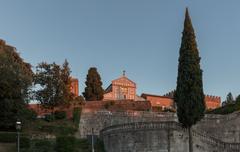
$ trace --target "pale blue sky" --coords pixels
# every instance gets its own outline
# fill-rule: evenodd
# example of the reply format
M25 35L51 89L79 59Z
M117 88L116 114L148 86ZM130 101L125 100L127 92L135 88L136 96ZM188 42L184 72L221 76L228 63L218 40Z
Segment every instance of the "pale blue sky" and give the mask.
M145 93L159 94L161 95L175 88L176 87L177 67L177 63L184 17L185 6L189 8L196 34L201 57L201 66L203 70L204 92L208 94L219 95L225 99L226 94L230 91L235 95L240 94L240 15L240 0L131 0L0 0L0 37L17 48L23 58L34 66L38 63L42 61L62 63L65 58L69 61L72 71L72 75L78 78L80 82L80 94L85 87L84 83L88 68L92 66L96 66L100 72L105 88L109 85L110 81L118 77L122 74L122 70L126 70L127 76L137 83L138 90L138 94Z

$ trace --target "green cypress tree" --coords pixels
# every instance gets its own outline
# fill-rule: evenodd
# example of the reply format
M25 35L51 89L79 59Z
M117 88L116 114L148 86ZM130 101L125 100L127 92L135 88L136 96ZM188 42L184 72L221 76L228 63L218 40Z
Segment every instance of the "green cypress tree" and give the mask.
M83 96L84 96L86 101L91 101L102 100L103 98L104 91L102 87L102 83L101 78L98 72L97 73L97 68L93 67L91 67L88 71L88 72L85 84L86 84L85 91L84 93L83 91Z
M226 101L225 100L226 104L234 104L235 101L234 100L233 96L231 92L230 92L227 94Z
M181 123L183 127L188 129L189 135L189 151L192 152L193 150L192 144L192 140L191 127L204 117L205 106L203 89L202 76L202 71L200 68L200 59L196 41L195 39L195 35L194 31L188 11L188 9L186 9L184 25L184 29L182 35L182 41L180 51L178 70L177 85L176 91L174 99L177 104L177 113L179 122Z
M72 103L72 101L74 97L73 92L72 94L70 87L71 89L71 78L70 76L71 72L68 61L65 59L64 63L62 64L61 73L61 80L62 80L64 85L63 86L62 91L63 89L63 99L65 103L65 104L69 104L71 101Z

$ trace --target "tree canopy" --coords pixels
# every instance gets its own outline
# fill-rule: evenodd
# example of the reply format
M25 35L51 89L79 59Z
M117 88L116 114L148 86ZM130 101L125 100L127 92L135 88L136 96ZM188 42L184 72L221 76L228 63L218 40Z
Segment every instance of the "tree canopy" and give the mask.
M40 102L44 107L52 109L57 106L67 104L71 101L73 96L70 90L70 85L71 81L70 74L70 69L67 61L65 59L65 61L62 67L61 66L56 64L56 63L49 64L45 62L40 63L36 68L36 72L34 82L37 87L38 85L38 89L35 94L36 100L40 101Z
M15 123L17 119L21 119L21 115L20 114L22 110L26 109L26 105L28 102L30 98L30 92L32 84L32 76L33 72L32 72L30 64L27 63L23 61L23 60L16 51L14 47L9 46L5 44L5 42L1 40L0 45L0 129L4 129L11 128L15 127Z

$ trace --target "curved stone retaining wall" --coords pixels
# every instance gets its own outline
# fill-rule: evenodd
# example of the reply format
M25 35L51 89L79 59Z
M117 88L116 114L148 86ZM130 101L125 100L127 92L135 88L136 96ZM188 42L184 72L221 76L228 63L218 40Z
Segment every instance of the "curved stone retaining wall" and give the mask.
M100 130L109 126L120 124L124 124L134 122L143 122L162 121L177 121L177 118L174 113L169 113L165 112L161 113L147 112L142 112L138 111L134 112L119 112L101 111L97 111L93 113L83 112L81 115L79 127L79 131L78 136L82 138L85 138L86 136L91 134L92 130L92 128L94 129L94 133L95 135L99 135Z
M133 123L118 125L111 126L106 128L101 131L101 138L103 139L107 152L188 152L188 136L187 131L180 126L177 122L136 122L138 123ZM194 152L235 152L240 151L240 144L234 143L227 143L210 136L206 134L197 132L193 130L193 142Z

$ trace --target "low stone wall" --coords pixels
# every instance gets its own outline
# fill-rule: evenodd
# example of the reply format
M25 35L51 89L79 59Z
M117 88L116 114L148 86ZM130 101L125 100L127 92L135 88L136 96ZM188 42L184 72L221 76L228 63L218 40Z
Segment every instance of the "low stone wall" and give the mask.
M161 113L147 112L142 112L138 111L132 112L119 112L101 111L91 112L85 111L83 110L81 115L79 127L79 131L77 135L78 137L83 138L84 138L92 133L92 127L95 135L99 135L100 130L109 126L120 124L124 124L134 122L143 122L162 121L177 121L176 118L177 118L174 113L169 113L165 112Z
M183 129L178 123L174 122L140 122L136 123L132 123L120 125L116 125L112 126L106 128L101 131L101 138L103 139L105 146L107 152L150 152L148 151L155 152L188 152L188 136L187 131ZM193 144L194 152L235 152L240 151L240 144L235 143L226 143L219 140L206 134L202 134L193 130Z
M164 112L160 113L154 112L143 112L139 111L129 112L119 112L101 111L97 111L93 112L83 108L82 112L79 127L79 131L77 135L80 137L84 137L91 134L91 130L93 127L95 135L99 135L99 131L106 127L119 124L123 124L135 122L144 122L161 121L159 122L166 121L177 121L177 117L175 113L170 113ZM196 125L194 127L195 130L199 130L204 133L208 134L221 140L225 142L232 142L232 143L236 142L240 143L240 111L232 114L226 115L205 115L204 119Z

